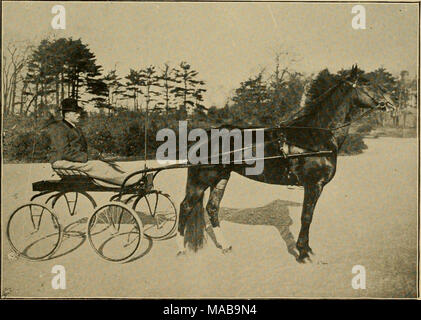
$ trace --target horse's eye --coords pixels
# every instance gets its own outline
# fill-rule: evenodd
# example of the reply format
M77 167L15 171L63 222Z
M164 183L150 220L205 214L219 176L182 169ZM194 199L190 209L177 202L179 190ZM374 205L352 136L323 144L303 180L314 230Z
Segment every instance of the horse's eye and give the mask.
M385 104L385 102L383 101L379 103L381 105L379 106L384 106Z

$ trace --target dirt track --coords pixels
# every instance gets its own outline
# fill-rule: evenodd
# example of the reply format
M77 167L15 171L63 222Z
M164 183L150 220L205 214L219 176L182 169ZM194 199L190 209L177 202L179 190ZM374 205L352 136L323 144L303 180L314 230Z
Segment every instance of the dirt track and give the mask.
M221 206L243 210L224 209L222 226L225 236L233 245L232 254L222 255L209 238L208 244L201 252L177 258L175 239L151 243L145 240L136 260L123 265L106 262L98 258L83 238L71 238L64 242L55 259L38 263L9 258L10 248L4 235L5 223L15 207L29 200L31 193L31 182L48 178L52 175L48 164L20 164L3 166L2 213L2 249L3 269L2 294L11 297L416 297L417 239L417 143L415 139L380 138L367 140L368 150L362 155L339 158L337 175L325 189L318 203L310 233L310 244L316 254L311 264L299 265L286 247L298 233L303 192L283 187L261 184L233 174ZM185 188L185 170L173 170L159 174L155 183L158 188L171 194L178 208ZM354 290L351 285L353 265L364 265L367 273L367 290ZM62 265L66 268L67 290L54 290L51 286L53 265ZM129 170L139 167L140 163L124 163ZM94 194L99 203L106 200L105 194ZM65 224L76 220L66 219Z

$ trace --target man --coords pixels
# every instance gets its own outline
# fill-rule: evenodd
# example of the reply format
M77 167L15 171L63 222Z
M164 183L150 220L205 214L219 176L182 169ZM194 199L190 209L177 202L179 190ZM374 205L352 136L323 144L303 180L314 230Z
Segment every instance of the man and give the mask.
M82 131L77 126L80 119L80 115L83 109L79 107L76 100L71 98L68 98L63 100L61 104L63 120L55 122L49 126L49 131L51 142L50 164L60 160L65 160L75 162L88 162L88 152L87 143Z
M51 143L50 162L55 169L63 169L78 170L86 173L94 179L104 180L113 184L121 184L125 179L128 174L122 170L115 162L103 160L101 156L98 152L93 158L102 160L92 160L88 158L88 148L86 140L81 129L76 126L80 119L80 115L83 109L79 107L76 100L68 97L61 102L63 119L55 122L49 126L49 132Z

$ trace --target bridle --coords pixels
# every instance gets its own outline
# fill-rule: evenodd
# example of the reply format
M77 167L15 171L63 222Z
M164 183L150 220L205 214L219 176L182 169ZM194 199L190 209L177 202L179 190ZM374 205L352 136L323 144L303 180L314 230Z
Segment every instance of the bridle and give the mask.
M393 105L389 102L387 100L383 93L385 91L380 85L371 83L380 93L381 97L385 100L379 102L376 98L371 95L365 90L363 86L358 86L358 77L353 83L347 80L343 81L352 87L351 88L351 89L356 91L356 94L359 95L359 90L371 99L376 105L380 106L380 109L379 107L373 108L369 108L372 110L380 110L384 111L388 110L388 107L392 109L393 109Z
M358 97L359 93L359 89L364 94L370 98L376 105L380 106L381 107L368 108L368 110L364 112L359 116L341 125L331 129L332 130L336 130L344 128L372 113L379 110L386 111L390 109L394 109L393 105L389 102L388 102L386 98L383 94L382 92L384 91L380 86L376 84L372 84L373 86L377 88L384 100L385 101L379 101L365 90L363 86L359 86L357 90L358 77L353 83L347 80L343 81L346 83L351 86L351 90L355 90Z

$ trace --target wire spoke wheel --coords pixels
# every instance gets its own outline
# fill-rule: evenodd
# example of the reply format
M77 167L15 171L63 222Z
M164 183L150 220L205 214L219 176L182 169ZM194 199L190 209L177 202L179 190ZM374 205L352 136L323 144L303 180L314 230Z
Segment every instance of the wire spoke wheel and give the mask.
M139 198L137 198L133 205L133 208L139 216L144 226L144 231L145 235L152 239L157 240L165 239L173 235L177 225L178 217L176 208L169 196L158 191L153 191Z
M49 207L41 204L32 203L28 203L16 209L11 215L7 224L7 238L13 250L20 256L30 260L42 260L47 258L53 254L59 247L61 243L63 235L61 226L57 217Z
M99 256L108 261L115 262L125 262L133 256L139 248L143 238L143 226L141 221L133 210L123 204L116 202L111 202L97 208L89 220L87 226L87 235L91 246Z

